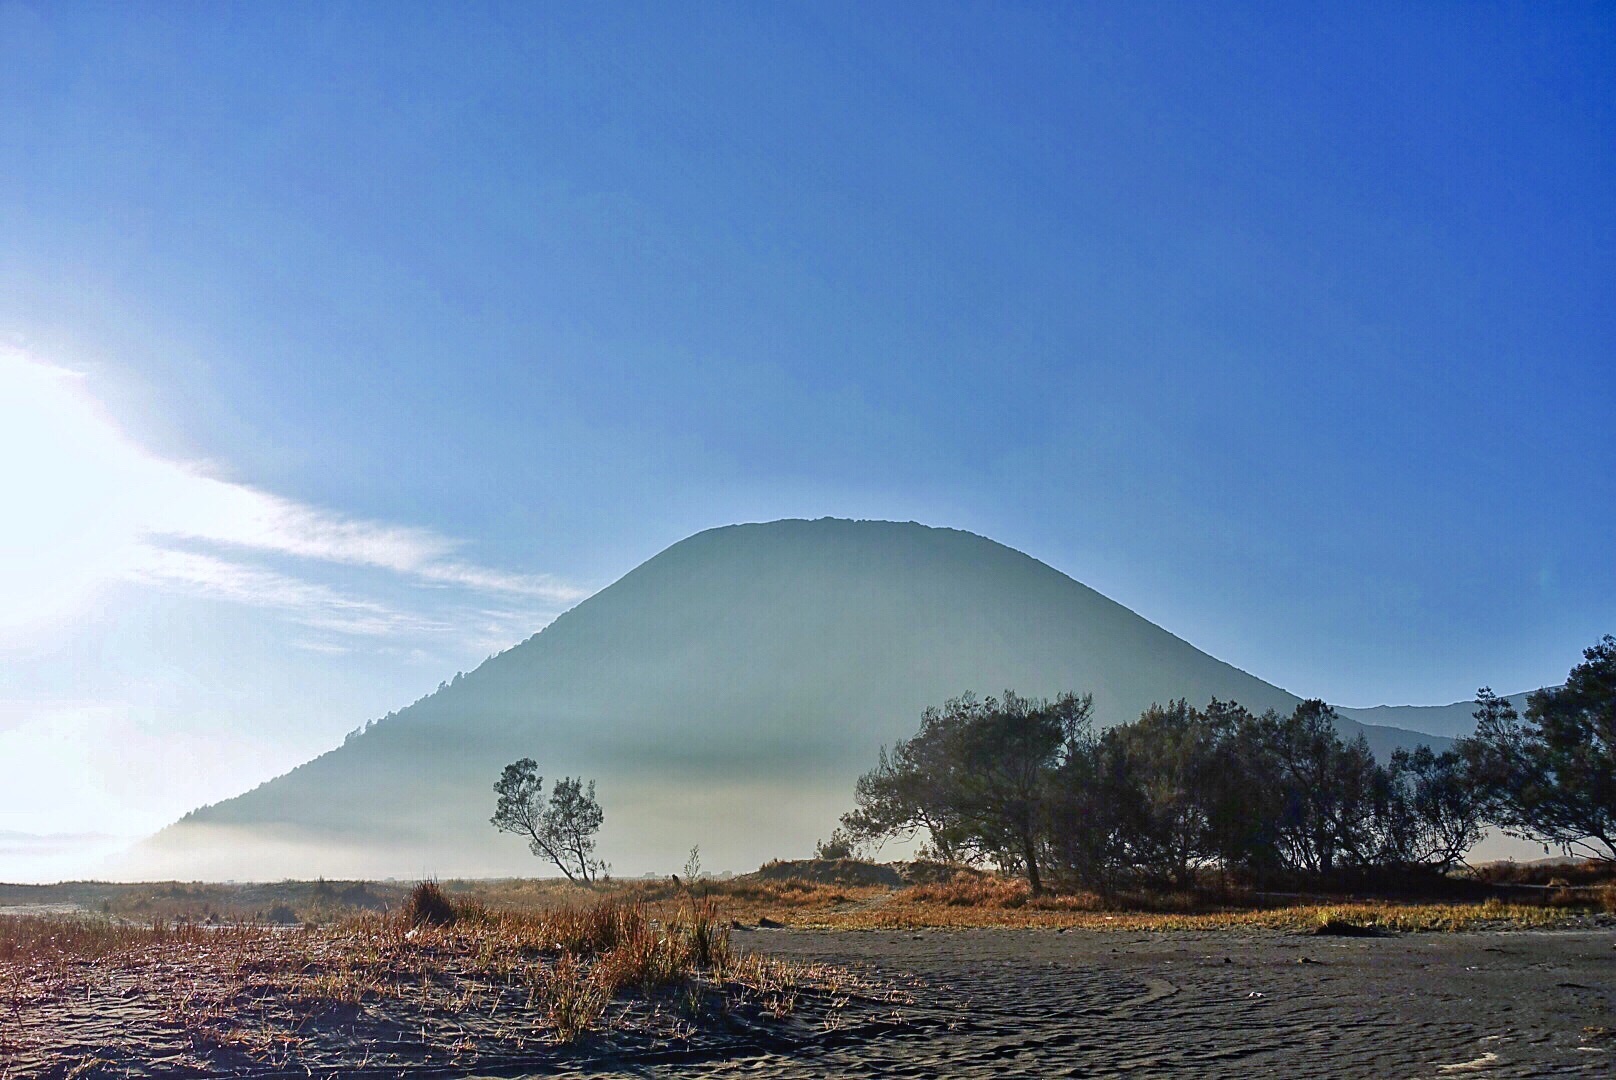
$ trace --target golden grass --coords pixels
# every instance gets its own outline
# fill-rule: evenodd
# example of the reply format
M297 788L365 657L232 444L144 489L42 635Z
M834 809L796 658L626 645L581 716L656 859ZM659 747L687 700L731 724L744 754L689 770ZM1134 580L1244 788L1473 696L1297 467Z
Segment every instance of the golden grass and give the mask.
M384 897L413 921L433 893L471 921L496 925L500 934L543 939L563 951L604 952L619 936L632 936L625 911L664 924L693 924L701 963L713 962L707 933L732 919L748 926L767 920L790 927L833 929L890 929L1024 927L1147 930L1242 928L1308 929L1321 909L1349 909L1388 928L1427 930L1555 926L1601 910L1616 912L1616 885L1546 891L1539 902L1289 901L1250 894L1133 893L1104 897L1091 893L1032 895L1022 880L981 873L959 873L951 880L905 887L831 885L801 880L744 878L677 884L669 880L614 882L584 886L560 880L447 881L411 900L407 887L340 883L311 891L307 882L254 887L245 897L231 894L226 886L137 886L110 905L114 913L201 904L213 911L234 910L237 918L249 918L273 903L291 903L297 919L341 926L361 917L356 909L297 906L296 896L360 895L369 903ZM0 929L0 964L6 960L5 950L109 950L148 931L153 935L220 934L219 929L194 927L202 914L193 907L166 918L137 913L134 919L68 920L30 944Z
M854 930L901 930L982 928L1153 931L1206 931L1252 929L1283 931L1312 931L1330 917L1385 931L1453 931L1487 929L1547 928L1567 924L1567 911L1491 901L1475 904L1352 902L1185 912L1157 912L1081 910L1082 898L1072 898L1072 906L973 907L933 901L915 901L899 896L888 903L854 911L797 912L788 917L787 925L807 929Z
M117 1004L133 992L186 1032L189 1044L285 1064L294 1060L307 1025L335 1009L369 1006L419 1016L441 1016L450 1027L467 1014L490 1018L482 1026L491 1041L519 1046L536 1031L555 1043L573 1043L606 1022L609 1009L624 1015L626 999L644 999L651 1011L640 1020L659 1023L654 998L666 991L677 999L670 1013L699 1015L710 999L724 1012L751 1004L776 1016L790 1011L800 978L825 978L807 968L741 956L732 948L729 919L710 898L655 905L627 902L615 895L534 910L506 910L424 889L396 915L362 915L324 926L278 927L249 923L212 928L192 923L134 923L101 916L0 916L0 1014L104 995Z
M988 928L1160 931L1407 932L1554 927L1585 919L1601 905L1591 890L1546 898L1547 903L1268 902L1234 893L1214 902L1188 895L1109 899L1089 894L1032 897L1019 880L965 874L951 881L899 889L821 885L805 882L702 882L689 891L661 883L631 883L589 888L550 883L447 883L406 905L402 887L394 912L351 915L322 925L283 926L130 920L101 915L0 916L0 1018L0 1055L51 1052L51 1008L141 1005L144 1024L178 1032L196 1054L244 1055L282 1070L303 1067L324 1024L351 1024L358 1015L397 1024L392 1041L421 1040L457 1067L493 1047L570 1043L607 1030L633 1027L653 1040L677 1040L724 1016L785 1017L807 993L833 1025L846 1001L879 999L893 992L834 968L773 960L737 950L731 927L769 920L791 927L839 930L904 930ZM1116 910L1118 902L1146 902L1167 910ZM454 917L420 918L441 903Z
M1615 898L1582 893L1546 896L1542 904L1526 904L1491 900L1465 903L1361 900L1291 902L1235 893L1220 901L1185 893L1129 894L1107 898L1091 893L1031 895L1024 881L985 874L961 874L951 881L894 889L878 886L827 885L797 880L700 882L695 888L740 923L754 925L765 918L791 928L841 930L898 930L992 928L1023 928L1148 931L1250 929L1312 931L1329 911L1383 930L1424 932L1555 927L1602 908L1611 911ZM690 902L687 890L667 884L634 882L610 886L611 894L631 903ZM567 903L588 902L600 893L551 887L532 893ZM515 883L480 883L474 894L504 901L522 888Z

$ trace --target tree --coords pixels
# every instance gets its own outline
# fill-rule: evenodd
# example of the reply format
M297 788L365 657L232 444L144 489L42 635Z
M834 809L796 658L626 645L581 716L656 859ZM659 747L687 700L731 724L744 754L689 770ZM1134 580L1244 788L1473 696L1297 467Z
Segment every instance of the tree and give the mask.
M1563 686L1536 691L1528 697L1524 724L1508 701L1483 688L1478 694L1477 733L1464 747L1483 779L1492 802L1495 821L1511 834L1560 848L1562 852L1616 863L1616 638L1607 635L1584 652L1584 662L1572 668Z
M1269 716L1258 717L1239 704L1212 699L1202 715L1216 733L1214 783L1210 792L1213 842L1222 867L1262 875L1280 867L1278 823L1283 815L1285 798L1274 767L1274 758L1266 742L1266 733L1271 729Z
M976 854L962 821L958 775L964 763L961 742L964 725L980 704L969 693L945 703L944 708L928 707L922 715L920 730L913 738L896 743L890 751L881 747L877 767L861 776L855 786L855 808L841 819L849 836L858 842L878 842L890 837L911 837L924 830L932 852L941 862L971 861Z
M1008 690L1002 702L987 698L962 731L963 762L956 779L960 793L960 819L969 836L1007 867L1018 865L1026 874L1033 895L1043 892L1039 861L1049 775L1058 764L1065 733L1060 707L1045 700L1024 698ZM1069 694L1062 697L1061 702L1080 700Z
M1035 894L1043 890L1040 860L1046 829L1048 784L1067 738L1067 728L1087 713L1088 701L1067 693L1054 702L1024 698L1008 690L1003 700L967 694L925 711L917 736L882 751L878 767L859 779L856 790L857 809L844 816L843 825L855 840L870 840L927 830L936 854L945 859L990 857L1003 868L1023 869Z
M1412 751L1400 748L1393 753L1387 772L1393 798L1390 810L1394 820L1389 853L1401 862L1423 864L1444 872L1463 860L1466 853L1480 841L1485 831L1489 803L1461 749L1437 754L1423 744Z
M1282 807L1276 826L1277 847L1282 858L1291 868L1328 875L1340 865L1377 862L1382 854L1386 778L1361 735L1350 743L1341 739L1336 726L1337 713L1322 701L1311 700L1301 703L1290 716L1282 717L1270 713L1258 720Z
M536 761L526 758L506 766L494 789L499 797L492 823L498 830L527 837L532 854L550 859L571 882L593 882L604 869L604 864L595 858L595 835L603 822L603 811L596 800L594 780L585 787L581 778L564 778L556 783L547 804L543 799L543 778L536 774Z
M1218 793L1227 770L1221 731L1182 699L1163 707L1154 704L1136 723L1114 727L1103 736L1108 755L1118 758L1120 812L1135 863L1153 877L1171 880L1181 888L1192 884L1194 867L1218 855Z
M1130 785L1126 761L1115 752L1115 745L1095 736L1092 723L1092 696L1062 698L1057 704L1064 704L1062 758L1052 773L1046 811L1049 858L1052 868L1068 882L1110 893L1129 851L1130 822L1125 821Z

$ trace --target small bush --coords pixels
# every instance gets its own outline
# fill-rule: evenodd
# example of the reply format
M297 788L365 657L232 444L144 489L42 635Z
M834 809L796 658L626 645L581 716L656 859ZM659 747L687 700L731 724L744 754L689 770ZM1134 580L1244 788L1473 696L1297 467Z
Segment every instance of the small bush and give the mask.
M299 922L297 914L291 907L284 903L277 903L270 908L265 917L266 922L276 925L293 925Z
M404 922L411 927L426 926L448 926L454 924L458 916L456 908L435 882L421 882L413 888L402 909L401 916Z
M815 855L816 860L861 860L865 858L864 846L843 828L837 827L829 838L818 842L816 846Z

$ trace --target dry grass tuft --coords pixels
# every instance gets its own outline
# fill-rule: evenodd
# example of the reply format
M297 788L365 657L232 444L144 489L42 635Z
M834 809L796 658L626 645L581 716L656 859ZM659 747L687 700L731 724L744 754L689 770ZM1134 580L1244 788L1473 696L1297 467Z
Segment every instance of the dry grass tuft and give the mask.
M693 903L687 930L689 945L693 961L703 967L722 967L730 961L732 954L732 945L728 923L723 917L715 901L708 898Z
M575 1042L590 1030L603 1014L613 993L572 953L563 953L541 974L540 981L547 1012L556 1042L567 1044Z
M436 882L420 882L412 889L401 911L401 918L409 927L432 926L440 927L454 925L459 914L455 906L443 892Z

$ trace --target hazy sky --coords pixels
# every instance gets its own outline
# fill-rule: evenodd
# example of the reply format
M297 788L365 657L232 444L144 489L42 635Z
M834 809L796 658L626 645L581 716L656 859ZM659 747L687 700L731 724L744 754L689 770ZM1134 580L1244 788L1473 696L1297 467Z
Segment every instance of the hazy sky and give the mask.
M1036 555L1214 654L1288 689L1353 705L1458 700L1485 682L1507 692L1558 680L1616 614L1616 11L1608 5L1361 4L1299 15L1294 5L790 5L26 4L0 7L0 833L139 833L285 769L536 629L556 613L692 531L735 521L822 515L910 519L974 530Z

